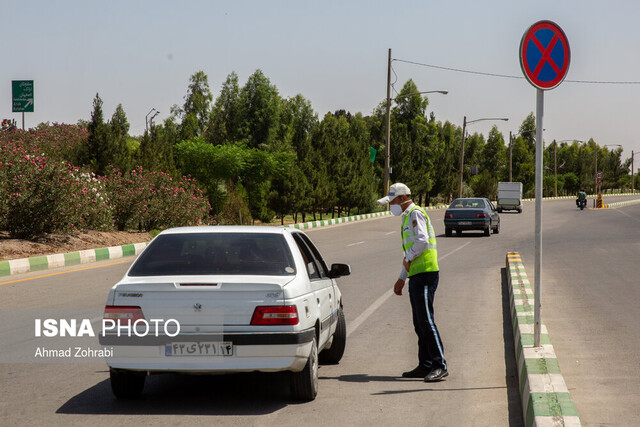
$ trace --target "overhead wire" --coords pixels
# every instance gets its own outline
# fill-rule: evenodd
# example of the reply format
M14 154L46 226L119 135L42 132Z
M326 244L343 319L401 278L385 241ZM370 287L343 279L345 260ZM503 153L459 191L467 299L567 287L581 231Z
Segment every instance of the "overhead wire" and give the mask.
M413 65L437 69L462 73L486 76L493 77L513 79L524 79L524 77L504 74L486 72L442 66L400 59L392 59L392 62L396 61ZM640 81L609 81L587 80L575 80L565 79L563 82L583 84L595 84L618 85L640 85Z

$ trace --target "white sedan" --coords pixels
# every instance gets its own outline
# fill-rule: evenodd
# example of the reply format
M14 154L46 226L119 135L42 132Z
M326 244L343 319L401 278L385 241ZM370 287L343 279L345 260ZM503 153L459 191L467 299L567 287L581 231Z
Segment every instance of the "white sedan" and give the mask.
M304 233L295 229L275 227L177 227L160 233L137 258L123 278L109 291L99 343L114 350L107 360L113 393L120 398L135 398L142 394L146 375L163 372L212 374L257 371L269 372L291 371L291 392L298 400L313 400L318 392L318 362L334 364L339 362L345 350L346 334L342 296L334 278L350 274L350 267L345 264L334 264L329 269L316 247Z

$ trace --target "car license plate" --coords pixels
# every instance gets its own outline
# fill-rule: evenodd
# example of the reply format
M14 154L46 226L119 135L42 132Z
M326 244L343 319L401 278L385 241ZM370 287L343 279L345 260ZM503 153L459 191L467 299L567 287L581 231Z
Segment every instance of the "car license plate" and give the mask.
M460 221L459 220L458 225L472 225L472 222L470 221Z
M165 344L165 356L233 356L234 352L234 347L232 342L177 342Z

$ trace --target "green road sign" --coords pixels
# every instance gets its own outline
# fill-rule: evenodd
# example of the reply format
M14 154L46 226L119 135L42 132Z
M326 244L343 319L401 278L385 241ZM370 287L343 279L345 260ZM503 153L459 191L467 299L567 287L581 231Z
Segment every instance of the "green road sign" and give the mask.
M23 80L15 81L12 81L12 112L34 112L34 80Z

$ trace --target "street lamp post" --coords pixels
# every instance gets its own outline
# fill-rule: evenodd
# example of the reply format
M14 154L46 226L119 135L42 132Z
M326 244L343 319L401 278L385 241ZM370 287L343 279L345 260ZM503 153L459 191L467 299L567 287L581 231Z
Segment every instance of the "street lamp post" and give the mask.
M509 182L512 182L512 154L514 137L520 135L520 131L514 134L510 131L509 146Z
M149 120L149 125L152 129L152 123L154 118L159 114L160 114L160 112L156 110L155 114L151 116L151 118Z
M510 130L509 141L509 182L512 182L512 156L513 140L513 136L511 131Z
M153 107L145 117L145 128L148 133L148 116L155 111L158 111L154 108Z
M459 195L458 197L462 198L463 171L464 163L464 152L465 138L466 128L467 124L470 124L481 121L494 120L508 121L508 118L484 118L467 121L466 116L464 116L463 121L463 125L461 147L460 159L459 182Z
M631 162L631 170L632 174L631 178L632 184L632 194L635 193L634 176L634 156L640 154L640 153L635 153L635 155L633 150L632 149Z

